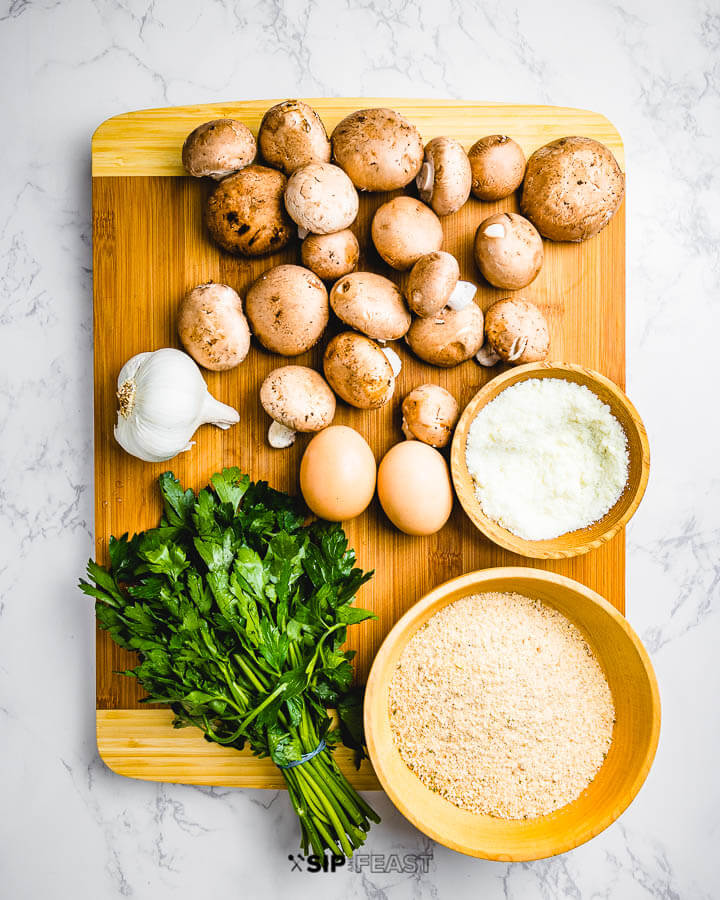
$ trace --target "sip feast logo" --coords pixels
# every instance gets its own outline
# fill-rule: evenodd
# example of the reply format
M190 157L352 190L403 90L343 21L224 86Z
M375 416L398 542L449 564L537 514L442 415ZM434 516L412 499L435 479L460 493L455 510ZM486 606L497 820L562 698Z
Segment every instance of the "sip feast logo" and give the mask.
M377 853L356 853L348 860L342 855L335 854L322 856L313 854L306 857L302 854L291 854L287 857L291 864L291 871L315 873L322 872L334 872L345 867L350 871L358 873L368 871L373 874L384 874L391 873L408 874L427 873L433 856L432 851L424 853L389 854Z
M291 863L291 871L323 872L334 871L345 866L347 861L345 856L336 854L320 856L315 854L310 855L306 857L301 854L295 855L291 854L287 857Z

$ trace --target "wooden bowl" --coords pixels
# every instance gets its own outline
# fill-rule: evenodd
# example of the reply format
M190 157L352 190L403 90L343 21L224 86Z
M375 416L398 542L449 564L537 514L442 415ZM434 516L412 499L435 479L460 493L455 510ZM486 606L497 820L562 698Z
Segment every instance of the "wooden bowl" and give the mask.
M572 579L533 568L507 567L473 572L452 580L428 593L399 620L386 638L372 664L364 701L365 730L370 758L382 786L398 810L421 831L447 847L472 856L504 861L528 861L563 853L589 840L610 825L629 805L644 782L656 752L660 727L660 702L656 678L647 652L623 616L599 595ZM402 760L393 740L388 709L388 686L403 649L416 630L444 606L471 594L492 591L513 592L539 599L560 611L582 631L605 672L615 702L616 718L610 752L594 780L574 802L546 816L528 820L508 820L464 811L427 788Z
M605 376L578 365L545 362L528 364L511 369L491 380L476 394L466 407L455 429L451 452L451 473L457 496L466 513L479 530L496 544L523 556L542 559L570 557L583 554L611 539L630 519L639 505L648 482L650 459L647 435L641 418L624 392ZM558 378L584 385L609 406L627 435L629 454L628 480L622 495L602 519L589 526L551 539L534 541L521 538L486 516L476 496L474 484L466 465L465 452L469 429L479 410L513 384L532 378Z

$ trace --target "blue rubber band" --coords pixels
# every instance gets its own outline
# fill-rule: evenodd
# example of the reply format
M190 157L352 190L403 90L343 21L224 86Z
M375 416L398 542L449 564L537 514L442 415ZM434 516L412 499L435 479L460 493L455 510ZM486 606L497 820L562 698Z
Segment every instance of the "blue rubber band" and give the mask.
M291 762L286 765L278 765L279 768L284 769L289 769L305 763L321 752L326 748L326 743L324 739L322 739L317 747L312 751L303 755L300 759Z

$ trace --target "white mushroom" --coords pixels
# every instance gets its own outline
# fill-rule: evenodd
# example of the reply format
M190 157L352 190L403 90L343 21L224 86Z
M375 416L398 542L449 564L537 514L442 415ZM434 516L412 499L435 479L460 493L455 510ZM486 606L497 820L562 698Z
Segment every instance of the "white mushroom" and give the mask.
M358 195L352 182L342 169L328 163L310 163L296 170L289 178L285 193L285 204L288 214L299 226L299 238L304 239L308 233L319 234L328 234L346 229L356 218L359 204Z

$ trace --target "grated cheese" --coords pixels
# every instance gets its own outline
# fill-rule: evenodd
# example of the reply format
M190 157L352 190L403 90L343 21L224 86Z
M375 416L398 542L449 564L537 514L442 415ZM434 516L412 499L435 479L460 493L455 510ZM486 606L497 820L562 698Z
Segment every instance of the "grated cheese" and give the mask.
M629 458L626 434L608 406L585 386L561 379L527 379L507 388L481 410L470 426L466 448L467 467L475 485L475 492L485 514L516 535L527 540L549 539L587 526L601 519L617 502L627 482Z

